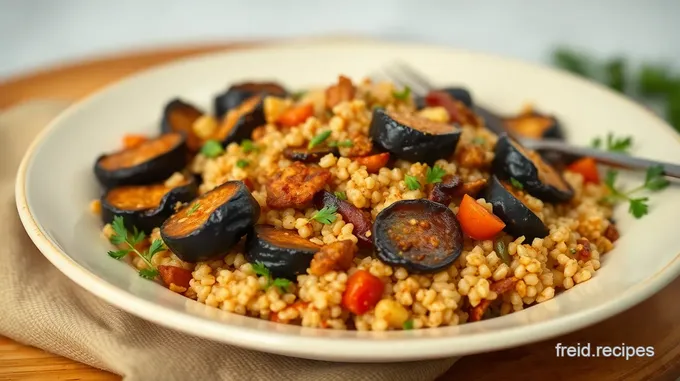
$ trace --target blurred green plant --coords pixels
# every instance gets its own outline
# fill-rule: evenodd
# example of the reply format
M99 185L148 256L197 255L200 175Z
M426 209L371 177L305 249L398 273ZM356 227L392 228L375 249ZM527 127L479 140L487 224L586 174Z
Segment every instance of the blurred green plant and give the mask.
M581 51L565 47L554 50L552 56L552 61L555 66L589 79L602 83L612 89L642 102L657 102L661 101L665 110L665 119L680 133L680 73L674 71L669 66L653 63L644 63L636 70L631 69L624 57L615 57L607 59L597 59Z

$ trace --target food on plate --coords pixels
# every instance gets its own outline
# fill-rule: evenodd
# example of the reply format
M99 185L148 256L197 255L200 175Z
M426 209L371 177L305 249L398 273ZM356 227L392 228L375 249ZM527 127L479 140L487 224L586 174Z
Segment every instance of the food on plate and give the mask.
M632 197L639 189L658 190L667 185L657 169L650 169L644 187L626 191L617 186L615 171L601 177L592 158L554 166L504 133L506 126L495 131L465 88L442 88L422 97L388 82L355 81L341 75L326 86L293 95L275 82L245 82L234 85L214 100L215 112L208 116L185 100L173 99L163 111L161 136L124 138L125 149L96 159L95 174L104 189L101 204L104 236L116 246L108 255L131 263L144 277L161 283L172 291L212 307L273 322L319 328L357 330L409 330L463 324L516 312L547 300L595 276L604 254L610 251L621 234L612 220L612 202L627 201L637 217L647 213L647 200ZM515 131L534 129L544 136L552 117L532 112L512 119Z
M96 178L103 187L108 188L123 185L132 185L149 184L164 181L174 173L183 171L187 163L187 153L186 138L180 133L172 132L161 135L157 138L145 141L138 145L115 152L101 155L95 162L94 171Z
M260 216L260 206L242 181L229 181L187 203L165 221L160 227L160 234L163 241L174 254L183 261L194 262L214 259L218 256L225 255L253 226Z

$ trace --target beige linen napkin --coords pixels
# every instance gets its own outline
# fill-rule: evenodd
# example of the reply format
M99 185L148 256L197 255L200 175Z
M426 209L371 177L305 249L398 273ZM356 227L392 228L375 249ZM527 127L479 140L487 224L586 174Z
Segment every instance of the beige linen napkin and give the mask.
M17 167L26 148L38 131L68 105L55 101L37 101L21 105L0 114L0 254L0 278L3 282L3 290L0 294L0 333L15 340L121 375L127 380L333 380L369 379L374 380L432 380L447 370L457 359L452 359L384 364L364 364L336 363L298 359L247 350L194 337L150 323L111 306L78 286L63 275L42 256L25 233L17 215L14 198L14 180Z

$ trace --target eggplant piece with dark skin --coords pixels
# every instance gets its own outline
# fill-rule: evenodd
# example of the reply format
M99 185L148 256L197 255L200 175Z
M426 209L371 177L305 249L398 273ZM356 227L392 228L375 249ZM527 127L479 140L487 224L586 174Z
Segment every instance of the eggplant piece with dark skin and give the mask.
M282 86L273 82L245 82L230 86L226 91L216 96L213 104L215 116L220 120L229 111L239 106L247 99L255 95L268 95L280 97L284 97L288 95L288 91Z
M229 112L225 117L218 128L215 138L225 147L233 142L239 143L243 140L251 138L254 130L258 127L265 125L266 121L263 102L263 96L259 95L255 95L247 99L237 107Z
M216 258L224 255L249 231L259 218L260 214L260 206L250 193L245 184L240 181L229 181L198 197L181 208L164 222L160 230L161 236L164 242L178 257L184 261L193 263Z
M295 280L298 275L305 274L315 254L322 248L299 235L295 231L280 229L266 225L256 225L248 235L246 242L246 260L251 263L260 262L268 269L273 277Z
M373 224L370 215L369 215L349 202L340 199L330 192L324 190L315 194L314 199L314 204L316 208L320 210L324 207L328 207L335 208L337 212L341 215L346 223L352 223L354 226L353 234L358 238L360 246L367 248L373 247L372 233L367 235L371 231Z
M374 109L369 132L374 145L385 151L391 152L398 158L414 162L421 162L430 164L439 159L449 157L455 150L461 134L460 129L445 123L435 122L423 117L403 112L388 112L382 109Z
M373 230L374 241L378 258L384 262L396 266L402 266L412 273L431 273L443 270L450 266L460 255L463 247L463 236L461 228L453 212L447 206L425 199L397 201L381 211L375 219Z
M203 142L193 131L193 125L195 121L204 115L204 112L196 107L180 99L175 98L166 105L163 111L163 115L161 125L161 132L164 133L176 132L183 133L187 140L187 146L191 153L199 152Z
M502 182L497 176L492 176L488 185L483 194L486 201L492 204L494 215L498 216L506 225L504 231L516 238L521 236L525 236L527 242L531 242L535 238L543 238L549 234L549 230L536 214L532 211L511 192L512 188L509 184Z
M121 216L126 227L131 232L135 227L149 235L154 228L161 226L165 220L175 212L175 207L178 202L183 203L190 201L197 196L197 185L192 179L173 187L168 187L163 184L141 185L130 185L113 188L107 191L101 198L101 218L104 223L111 223L116 216Z
M337 147L317 146L310 149L305 147L296 148L290 147L286 148L283 152L283 156L290 160L303 162L306 163L318 163L321 158L329 154L332 154L337 157L339 156L339 151Z
M157 138L149 140L133 148L123 150L108 154L101 155L96 161L94 168L95 175L101 185L105 188L110 188L122 185L140 185L151 184L163 181L176 172L181 172L188 163L188 152L184 135L179 133L167 133Z
M561 126L558 120L554 116L543 114L533 111L527 111L513 117L507 117L503 119L503 124L505 129L514 136L536 139L549 138L560 139L564 139Z
M567 202L574 196L574 191L561 175L537 153L526 149L507 135L503 134L498 139L495 149L495 155L492 165L493 173L503 180L508 180L512 178L519 182L528 193L546 202Z

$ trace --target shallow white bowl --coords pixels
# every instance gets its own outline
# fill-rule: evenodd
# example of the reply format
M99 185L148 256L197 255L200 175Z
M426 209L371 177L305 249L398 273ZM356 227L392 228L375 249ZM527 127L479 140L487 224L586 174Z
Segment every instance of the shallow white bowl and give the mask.
M22 222L35 244L56 267L78 284L112 304L150 321L195 335L253 349L306 358L342 361L400 361L462 355L520 345L573 331L619 313L655 293L680 273L678 227L680 187L674 186L651 197L650 214L639 221L632 218L622 205L615 212L622 236L593 279L558 296L552 300L508 316L460 326L397 332L364 332L309 329L230 314L195 302L139 277L133 269L106 256L109 245L100 236L100 221L88 211L88 203L99 195L91 167L99 153L116 149L124 132L157 133L162 106L172 97L181 96L209 109L212 97L229 83L249 79L275 79L293 89L333 82L340 72L358 79L399 58L423 71L439 85L459 84L468 87L477 103L504 112L516 112L525 101L533 101L541 111L554 112L566 127L569 141L587 145L593 137L612 131L635 136L635 154L666 161L680 162L680 140L664 122L636 104L604 88L564 73L504 58L436 47L373 42L329 43L304 43L223 54L217 53L178 62L135 75L71 107L50 124L30 147L19 169L16 186L16 199ZM642 181L642 174L624 174L620 180L628 185Z

